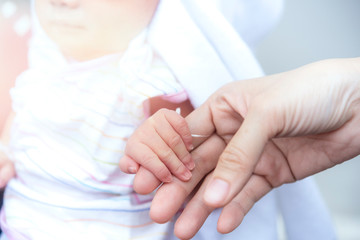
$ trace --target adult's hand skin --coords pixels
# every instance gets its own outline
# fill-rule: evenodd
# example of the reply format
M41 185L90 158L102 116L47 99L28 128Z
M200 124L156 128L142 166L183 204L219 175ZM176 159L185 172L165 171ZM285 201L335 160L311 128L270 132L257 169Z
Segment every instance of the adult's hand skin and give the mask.
M187 117L188 124L192 133L202 135L213 135L194 151L194 155L202 156L196 161L196 168L192 180L186 183L178 181L163 185L157 192L152 204L151 213L153 219L158 222L164 222L171 218L202 177L211 170L214 161L218 161L216 169L208 176L187 205L175 226L175 232L179 238L190 238L196 233L212 210L218 207L224 207L218 223L218 230L223 233L228 233L237 227L255 202L275 187L304 178L352 158L360 153L360 58L327 60L310 64L292 71L261 78L236 82L226 85L211 96L206 102ZM228 145L217 160L216 153L206 153L215 149L220 150L224 145ZM142 186L135 180L135 185Z
M252 191L253 196L263 195L271 189L284 183L295 181L331 167L344 161L352 158L360 153L360 128L358 124L360 119L360 58L329 60L308 65L292 71L263 78L228 85L215 94L208 102L188 119L192 131L203 133L213 129L228 145L220 157L212 178L204 193L204 199L207 204L214 207L223 207L238 194L249 181L257 181L257 185Z

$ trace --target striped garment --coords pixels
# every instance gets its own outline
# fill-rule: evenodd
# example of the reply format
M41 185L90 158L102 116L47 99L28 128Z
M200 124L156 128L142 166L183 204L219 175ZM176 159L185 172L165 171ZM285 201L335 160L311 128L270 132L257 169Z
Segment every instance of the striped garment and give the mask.
M144 121L143 101L153 96L178 94L184 91L167 66L153 51L143 34L133 41L128 50L122 55L113 55L86 62L69 64L66 68L57 72L34 69L30 69L20 76L12 92L13 106L16 116L13 126L10 146L12 157L16 166L17 176L8 185L5 195L5 204L1 214L1 226L9 239L62 239L168 239L172 237L173 222L160 225L153 222L149 216L149 209L152 196L140 196L134 193L132 187L133 176L122 173L118 167L118 162L122 155L126 141L136 127Z

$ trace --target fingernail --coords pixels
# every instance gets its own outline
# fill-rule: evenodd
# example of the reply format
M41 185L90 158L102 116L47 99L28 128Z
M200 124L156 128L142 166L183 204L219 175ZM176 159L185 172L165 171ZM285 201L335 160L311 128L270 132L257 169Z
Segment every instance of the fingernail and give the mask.
M136 174L137 172L137 168L135 167L129 167L128 170L129 173L132 174Z
M189 171L185 171L183 174L183 176L185 180L189 180L192 176L192 173Z
M165 184L166 183L172 182L172 175L168 175L164 180Z
M194 149L194 145L192 143L189 147L189 151L195 150Z
M210 183L208 185L205 192L204 197L205 201L210 204L214 205L218 205L222 203L225 199L226 198L229 191L229 185L226 181L219 179L212 179Z
M195 164L191 159L191 162L188 162L186 165L186 166L189 170L193 170L195 168Z

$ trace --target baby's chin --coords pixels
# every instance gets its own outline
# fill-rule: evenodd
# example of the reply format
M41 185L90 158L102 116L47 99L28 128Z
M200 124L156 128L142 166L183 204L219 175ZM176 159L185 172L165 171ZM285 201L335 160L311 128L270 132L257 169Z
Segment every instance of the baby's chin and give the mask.
M74 61L87 61L102 57L103 56L107 55L107 53L96 52L92 52L92 49L87 49L89 50L83 49L65 49L61 50L62 54L69 60Z
M66 44L58 44L60 50L65 57L70 60L79 61L86 61L91 60L102 57L108 55L116 53L116 51L115 50L111 50L99 48L96 46L87 45L83 44L70 44L72 45Z
M97 42L90 36L84 33L80 33L77 31L64 33L63 31L52 31L47 34L58 47L61 52L66 58L78 61L85 61L97 58L111 53L111 51L103 48L107 45L105 45Z

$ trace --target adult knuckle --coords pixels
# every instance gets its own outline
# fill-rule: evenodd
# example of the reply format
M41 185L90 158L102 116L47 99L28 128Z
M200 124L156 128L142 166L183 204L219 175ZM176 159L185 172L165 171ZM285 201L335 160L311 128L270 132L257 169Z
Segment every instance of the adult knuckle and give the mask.
M232 171L237 170L246 170L249 166L249 164L250 160L248 155L242 148L235 146L231 146L230 148L226 149L223 153L221 157L222 166L227 169Z
M192 154L192 158L193 160L196 164L196 166L194 170L195 171L199 173L199 175L203 176L209 173L215 166L216 165L212 162L214 161L208 161L203 155L198 153L199 152L193 152Z
M248 204L250 204L252 206L257 200L257 196L255 192L250 188L245 188L243 191L243 193Z
M224 94L214 95L211 99L212 105L218 108L222 106L227 103L226 98L226 94L222 93Z
M240 201L236 199L231 202L235 208L238 212L237 213L238 216L241 217L239 216L243 217L247 214L248 210L246 207L244 202L242 201Z

